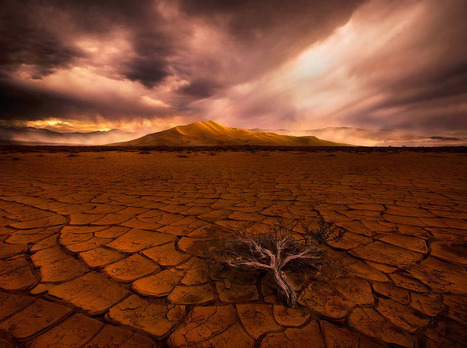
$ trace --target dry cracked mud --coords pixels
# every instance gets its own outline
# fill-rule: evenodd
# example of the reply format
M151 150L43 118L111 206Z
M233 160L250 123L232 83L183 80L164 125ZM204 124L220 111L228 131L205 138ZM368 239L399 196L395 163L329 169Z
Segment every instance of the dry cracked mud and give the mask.
M66 151L14 153L17 160L4 148L0 160L0 347L51 347L349 347L464 347L467 340L467 255L466 251L467 205L467 170L465 153L397 151L276 152L272 151L208 152L203 151L184 153L154 151L145 155L130 151L81 152L71 158ZM328 242L327 253L331 262L316 277L307 279L298 274L289 274L299 295L297 308L285 308L270 277L259 272L214 272L209 269L203 249L237 229L266 230L278 217L289 218L293 216L316 222L320 217L344 233L342 240Z

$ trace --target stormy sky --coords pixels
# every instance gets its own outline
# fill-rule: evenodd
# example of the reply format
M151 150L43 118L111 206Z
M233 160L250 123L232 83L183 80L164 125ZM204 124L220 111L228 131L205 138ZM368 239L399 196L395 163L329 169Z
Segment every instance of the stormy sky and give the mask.
M112 129L156 131L180 124L212 119L228 126L274 130L281 129L303 134L311 130L326 129L328 139L333 140L333 130L342 135L343 130L366 130L383 134L452 138L467 130L467 47L465 43L467 4L466 0L408 0L398 1L376 0L137 0L47 0L3 0L0 17L0 126L30 126L70 132Z

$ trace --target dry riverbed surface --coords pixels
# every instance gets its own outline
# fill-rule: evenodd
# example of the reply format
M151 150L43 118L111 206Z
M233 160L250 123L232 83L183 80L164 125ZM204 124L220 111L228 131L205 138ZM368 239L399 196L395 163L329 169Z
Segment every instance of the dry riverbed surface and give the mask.
M467 339L467 262L466 245L467 157L463 152L369 151L197 151L193 152L129 151L80 152L63 149L59 151L13 152L4 147L0 156L0 346L53 347L184 347L382 347L386 346L421 347L463 347ZM330 262L317 277L308 279L299 274L289 274L299 295L297 308L284 308L270 277L258 272L214 272L207 266L204 249L213 239L226 237L237 229L265 230L280 217L290 219L293 215L314 223L321 217L335 228L345 232L341 240L328 242L326 249Z

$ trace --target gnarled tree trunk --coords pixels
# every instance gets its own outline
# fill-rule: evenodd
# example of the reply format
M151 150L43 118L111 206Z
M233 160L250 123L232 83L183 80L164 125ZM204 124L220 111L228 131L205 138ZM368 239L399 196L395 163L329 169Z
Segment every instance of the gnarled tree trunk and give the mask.
M293 231L298 222L298 220L286 226L279 224L273 228L269 233L250 234L245 231L236 232L232 238L226 242L223 250L219 250L216 254L221 262L233 268L244 269L255 269L270 272L281 292L285 298L287 306L294 307L297 302L297 294L292 287L283 270L287 268L292 269L298 269L303 268L309 271L319 269L322 263L324 254L319 246L330 237L329 225L320 222L320 226L318 230L311 232L308 226L302 226L308 235L302 238L297 238Z
M274 268L273 272L273 276L276 283L278 285L286 299L287 305L289 307L295 307L297 300L297 294L292 288L284 272L279 269L275 268Z

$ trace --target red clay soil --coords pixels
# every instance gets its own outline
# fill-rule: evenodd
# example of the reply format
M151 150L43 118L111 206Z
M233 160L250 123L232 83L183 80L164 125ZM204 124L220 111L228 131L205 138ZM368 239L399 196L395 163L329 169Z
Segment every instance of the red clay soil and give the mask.
M0 157L0 346L53 347L59 346L118 347L184 346L243 347L374 347L391 345L407 347L462 347L467 341L467 256L466 252L467 170L465 153L397 151L371 152L334 151L318 152L229 151L167 152L9 152L4 150ZM315 278L307 278L299 274L290 274L299 293L298 306L292 309L284 307L270 278L259 272L214 272L207 266L204 249L215 238L227 236L235 229L265 230L280 217L289 218L293 216L316 222L320 217L345 233L341 240L328 242L327 249L330 264Z

